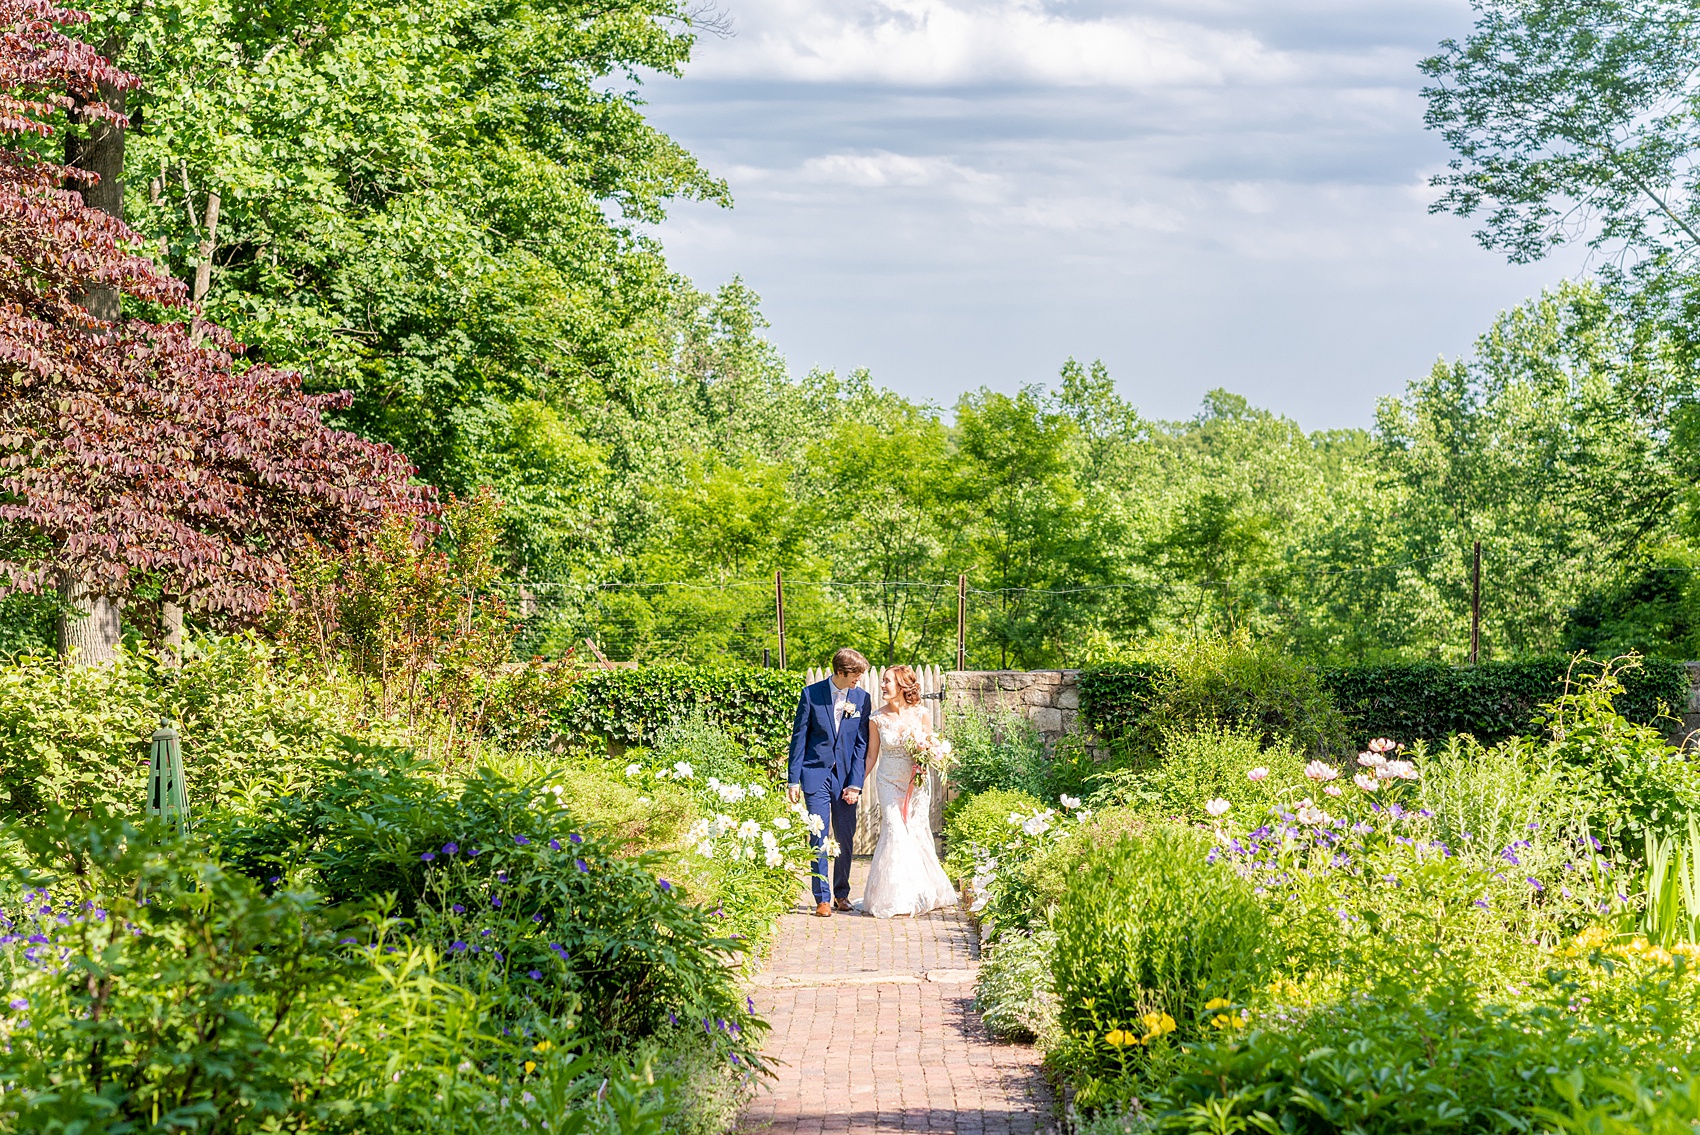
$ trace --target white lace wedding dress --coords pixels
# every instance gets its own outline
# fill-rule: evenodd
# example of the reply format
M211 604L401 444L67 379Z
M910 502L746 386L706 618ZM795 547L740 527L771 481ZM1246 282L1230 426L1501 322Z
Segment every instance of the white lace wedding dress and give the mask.
M880 750L875 771L875 790L881 813L881 829L873 855L862 904L863 912L882 918L920 914L956 903L957 894L937 857L930 825L930 787L926 780L916 786L908 801L908 820L904 819L904 802L914 772L906 735L920 721L919 715L879 714L872 719L880 733Z

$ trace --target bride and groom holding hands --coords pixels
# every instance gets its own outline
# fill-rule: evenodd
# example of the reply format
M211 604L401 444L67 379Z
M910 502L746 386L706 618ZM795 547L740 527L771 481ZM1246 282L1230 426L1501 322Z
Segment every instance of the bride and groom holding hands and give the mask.
M811 840L817 854L812 890L818 917L855 909L849 898L852 849L858 808L866 781L871 781L882 824L860 906L864 912L881 918L920 914L956 902L956 892L938 860L931 831L929 790L924 776L917 778L916 756L933 741L929 712L921 706L919 681L912 667L894 665L883 674L880 706L857 684L870 665L859 652L845 648L834 655L832 677L804 688L798 704L788 762L787 791L792 804L803 803L813 818Z

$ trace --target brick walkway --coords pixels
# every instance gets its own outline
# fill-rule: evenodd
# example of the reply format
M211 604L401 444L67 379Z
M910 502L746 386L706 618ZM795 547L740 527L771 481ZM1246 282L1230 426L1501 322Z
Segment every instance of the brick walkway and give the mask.
M968 921L954 909L915 919L880 920L854 913L814 918L811 904L783 917L767 968L756 980L755 1006L774 1026L766 1048L778 1077L744 1112L743 1131L819 1135L900 1131L962 1132L966 1135L1028 1135L1048 1127L1050 1098L1033 1049L990 1040L972 1006L978 942ZM868 863L859 859L852 877L852 897L860 896Z

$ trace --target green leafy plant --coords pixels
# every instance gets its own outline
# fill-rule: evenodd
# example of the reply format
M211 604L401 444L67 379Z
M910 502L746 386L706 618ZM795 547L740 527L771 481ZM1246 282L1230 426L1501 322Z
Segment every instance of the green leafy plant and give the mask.
M945 807L944 830L946 850L945 866L953 878L962 879L972 874L977 863L983 856L1002 848L1010 836L1010 818L1012 814L1029 814L1042 808L1043 804L1035 795L1015 790L995 789L977 794L958 797Z
M1196 729L1165 736L1161 758L1155 765L1114 769L1097 776L1088 802L1094 807L1134 806L1155 816L1196 822L1207 819L1206 806L1211 800L1225 800L1241 813L1262 814L1283 795L1292 795L1304 782L1304 759L1286 747L1262 748L1256 736L1226 727L1206 725Z
M956 761L950 775L952 787L965 794L977 794L996 789L1023 792L1039 797L1048 795L1048 765L1042 740L1037 730L1029 720L1013 709L993 714L970 708L952 714L945 731L955 747Z
M1057 1053L1061 1064L1086 1077L1120 1076L1146 1052L1167 1046L1167 1033L1196 1036L1208 1002L1241 1003L1267 983L1277 964L1278 940L1250 884L1224 865L1207 862L1211 839L1196 830L1166 824L1088 851L1050 924L1056 932L1055 977L1063 1042Z

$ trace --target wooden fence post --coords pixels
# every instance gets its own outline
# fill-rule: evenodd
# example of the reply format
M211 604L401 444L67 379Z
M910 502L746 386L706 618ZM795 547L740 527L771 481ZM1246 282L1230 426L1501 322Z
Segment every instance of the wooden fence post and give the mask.
M778 665L782 670L787 668L787 657L785 635L785 617L782 572L776 570L775 575L776 601L776 618Z
M1473 550L1471 612L1471 623L1469 661L1473 668L1479 661L1481 611L1481 540L1474 541Z
M965 671L966 619L966 573L959 575L957 601L957 643L956 666L957 671Z

